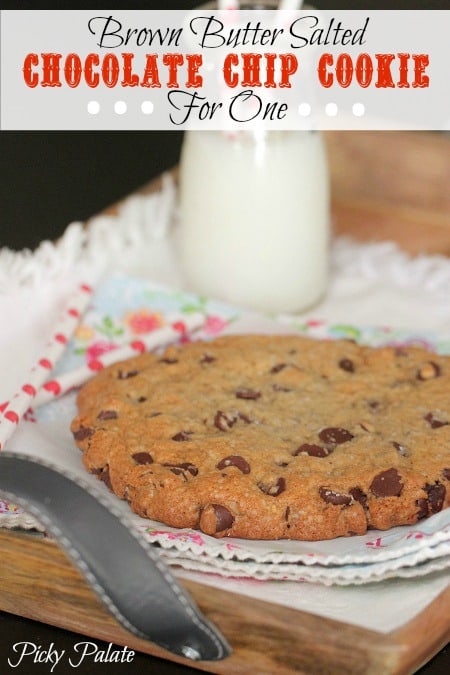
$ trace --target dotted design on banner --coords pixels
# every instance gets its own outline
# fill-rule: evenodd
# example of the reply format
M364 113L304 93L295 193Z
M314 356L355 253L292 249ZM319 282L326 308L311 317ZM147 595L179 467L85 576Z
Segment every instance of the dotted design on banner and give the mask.
M310 104L306 103L301 103L298 108L298 113L303 117L308 117L311 113L311 108Z
M127 110L127 105L125 101L116 101L114 105L114 110L116 114L121 115L125 114Z
M143 101L141 105L141 109L142 113L148 115L153 113L154 109L154 105L151 101L147 100Z
M329 102L325 107L325 112L327 116L331 117L335 117L338 113L338 107L336 103L332 102Z
M100 104L96 101L90 101L87 105L87 110L89 114L94 115L98 114L100 111Z
M352 107L352 111L354 116L358 117L362 117L365 113L365 107L363 103L354 103Z
M303 102L298 105L298 115L305 118L311 116L312 112L312 107L308 102ZM144 100L140 106L141 113L145 115L150 115L154 113L155 107L152 101L148 100ZM125 115L128 111L128 107L126 101L120 100L114 103L114 112L118 115ZM337 117L339 110L338 105L334 102L328 102L325 107L325 114L329 117ZM366 111L364 103L356 102L352 106L352 114L356 117L363 117ZM99 102L95 101L90 101L87 105L87 112L92 115L97 115L101 109Z

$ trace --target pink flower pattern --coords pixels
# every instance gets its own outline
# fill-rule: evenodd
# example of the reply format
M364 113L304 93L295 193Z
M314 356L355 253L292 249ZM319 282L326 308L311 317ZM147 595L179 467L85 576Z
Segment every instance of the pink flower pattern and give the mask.
M146 334L162 326L164 322L161 314L150 312L147 308L143 308L131 313L127 313L124 317L124 322L128 327L132 334L138 335L139 334Z
M116 344L103 340L98 340L90 345L86 350L86 359L88 362L96 360L100 356L104 354L117 348Z
M0 499L0 513L5 514L11 514L23 512L21 508L13 504L9 503L4 500Z
M170 541L179 541L188 543L192 543L196 544L200 546L204 546L205 542L201 534L194 532L182 532L178 533L153 530L148 529L147 532L152 536L157 536L164 537Z
M228 322L220 317L221 316L212 315L207 317L204 329L205 332L210 335L215 335L222 332L226 326Z

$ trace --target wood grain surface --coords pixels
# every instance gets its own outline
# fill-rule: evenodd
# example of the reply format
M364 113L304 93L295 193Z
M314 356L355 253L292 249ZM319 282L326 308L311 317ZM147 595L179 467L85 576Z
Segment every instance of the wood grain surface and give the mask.
M237 595L193 582L180 580L208 618L218 626L233 647L233 654L222 662L204 662L196 664L169 654L157 646L134 636L119 625L94 594L63 551L52 541L27 533L10 532L3 530L0 534L0 576L1 580L0 609L107 641L214 673L252 675L285 675L302 672L338 675L405 675L412 672L438 652L450 640L450 587L438 597L421 614L397 631L382 634L292 609Z
M325 133L331 179L332 197L332 213L335 233L348 235L363 241L394 240L405 250L415 255L420 253L450 255L450 135L427 132L334 132Z

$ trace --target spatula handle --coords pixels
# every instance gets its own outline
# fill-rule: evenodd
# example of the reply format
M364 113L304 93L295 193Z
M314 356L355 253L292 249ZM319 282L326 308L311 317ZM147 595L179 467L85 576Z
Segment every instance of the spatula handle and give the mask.
M87 485L82 483L77 477L64 475L55 467L33 457L4 452L0 456L0 492L35 516L64 548L109 610L123 626L138 636L153 642L175 654L195 660L218 660L227 657L232 652L224 637L202 614L188 595L181 587L151 545L133 533L122 516Z

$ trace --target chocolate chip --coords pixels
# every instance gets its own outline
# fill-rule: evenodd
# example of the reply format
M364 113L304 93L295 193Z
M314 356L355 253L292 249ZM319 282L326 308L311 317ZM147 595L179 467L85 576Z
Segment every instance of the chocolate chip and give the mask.
M367 508L367 495L358 487L354 487L349 490L349 493L354 500L359 503L365 508Z
M73 436L76 441L81 441L91 437L94 433L95 431L93 428L89 427L80 426L80 428L74 432L73 431Z
M352 497L350 495L339 493L322 486L319 490L320 497L327 503L335 505L344 505L342 506L350 505L352 501Z
M444 468L442 472L442 474L445 479L450 481L450 468Z
M290 506L287 506L285 511L284 518L287 524L286 527L289 528L290 528L289 518L290 516Z
M267 484L259 483L258 488L265 494L271 496L276 497L286 490L286 480L282 477L277 479L276 483L272 484Z
M424 488L428 495L428 501L431 513L437 513L442 510L443 505L446 493L445 487L441 483L437 482L434 485L426 484Z
M433 413L429 412L424 418L430 425L432 429L440 428L440 427L448 425L450 423L447 421L443 421L435 417Z
M172 437L172 440L179 442L187 441L191 440L190 437L193 432L189 431L180 431Z
M216 360L216 357L213 356L207 353L204 353L200 360L200 363L210 363Z
M353 373L355 370L355 366L353 361L347 358L344 358L339 361L339 367L344 370L344 371Z
M291 389L283 386L277 383L275 383L272 385L272 389L275 391L280 392L288 392L292 391Z
M368 402L369 407L373 410L377 410L380 406L380 402L377 400L373 400Z
M112 487L109 470L109 466L107 464L106 466L98 469L94 469L90 471L96 475L103 482L104 482L108 489L112 491Z
M144 452L139 452L135 453L132 455L132 459L138 464L144 465L153 463L153 459L150 453L146 452L142 451Z
M231 455L222 459L215 467L220 470L232 466L237 468L244 474L250 473L250 466L246 460L242 456L236 455Z
M281 363L277 364L270 369L270 373L271 373L275 374L280 372L288 366L288 364L284 363Z
M138 404L139 403L142 403L148 400L147 399L145 396L141 396L136 400Z
M235 393L236 397L240 399L252 400L256 400L260 398L261 394L261 392L253 390L248 388L241 387L237 389L236 388Z
M329 450L318 445L312 444L304 443L297 448L293 454L293 456L303 455L307 455L315 457L325 457L329 454Z
M215 415L214 419L214 423L215 427L222 431L229 431L237 420L237 415L233 414L227 414L220 410L218 410Z
M125 371L119 370L117 376L119 380L123 380L131 378L137 376L139 372L138 370Z
M114 410L103 410L98 414L97 419L102 420L118 419L118 413Z
M337 427L331 427L322 429L318 435L323 442L327 444L341 444L352 440L354 436L347 430L343 428Z
M174 358L167 357L159 359L160 364L161 363L164 363L170 365L178 363L178 359Z
M228 412L226 413L220 410L218 410L215 415L214 420L214 424L219 430L224 431L229 431L239 419L247 424L249 424L253 421L247 415L238 411Z
M109 467L105 467L104 471L101 473L100 478L103 481L110 491L113 491L112 485L110 477Z
M428 515L428 500L425 498L421 498L417 500L416 501L416 506L418 507L417 516L418 520L420 520L427 517Z
M391 468L376 475L372 481L370 488L371 492L377 497L383 497L398 496L402 493L403 485L401 481L401 476L395 468Z
M231 512L225 506L218 504L209 504L203 508L200 516L199 527L205 534L209 534L211 535L224 532L232 527L235 519Z
M394 448L398 451L400 455L406 457L408 456L408 452L406 447L403 445L395 441L393 441L392 444Z
M186 472L190 473L192 476L196 476L198 473L198 468L194 465L188 462L184 463L177 464L169 463L165 463L161 465L168 468L176 475L181 475L186 479Z
M422 366L416 373L416 378L423 381L427 380L432 379L441 375L441 369L439 365L433 361L429 361Z
M193 476L199 475L198 474L198 468L194 465L190 463L182 463L184 464L180 464L181 468L182 468L187 471Z

